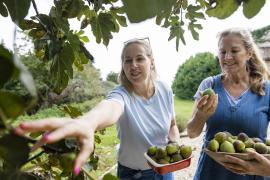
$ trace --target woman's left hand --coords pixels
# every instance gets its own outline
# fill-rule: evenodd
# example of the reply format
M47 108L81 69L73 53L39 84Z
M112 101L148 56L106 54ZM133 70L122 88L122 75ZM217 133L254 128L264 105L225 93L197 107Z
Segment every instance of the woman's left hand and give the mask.
M249 160L244 160L228 155L225 156L226 160L226 162L222 162L223 166L227 169L235 173L243 175L247 174L248 175L270 176L270 160L265 157L262 155L256 152L248 152L248 159L251 159Z

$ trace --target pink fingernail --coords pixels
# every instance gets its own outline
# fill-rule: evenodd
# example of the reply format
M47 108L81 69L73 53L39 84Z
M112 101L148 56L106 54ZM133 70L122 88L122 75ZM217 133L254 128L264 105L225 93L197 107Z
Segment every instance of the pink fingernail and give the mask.
M20 126L20 128L24 129L26 126L24 123L22 123L18 126Z
M13 130L13 134L14 133L17 135L22 135L23 133L21 132L23 131L17 128Z
M74 171L74 173L76 176L79 175L80 171L80 167L75 167L73 171Z
M44 133L42 138L44 141L48 141L49 139L49 133Z

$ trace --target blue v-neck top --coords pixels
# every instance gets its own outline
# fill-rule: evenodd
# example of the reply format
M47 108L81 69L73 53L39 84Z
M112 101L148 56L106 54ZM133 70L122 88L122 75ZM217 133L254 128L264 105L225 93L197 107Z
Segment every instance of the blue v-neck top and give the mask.
M221 75L213 76L213 86L214 92L218 94L218 104L217 108L215 112L208 120L206 124L206 131L204 139L204 143L203 147L206 146L208 141L212 139L215 134L220 131L227 131L234 135L244 132L250 137L258 137L264 140L266 139L269 120L269 114L270 92L270 85L269 81L266 82L265 87L265 96L260 96L253 93L250 89L245 92L238 103L234 105L231 104L227 98L225 89L221 80ZM222 166L214 161L207 155L202 151L199 159L198 166L193 180L266 180L270 180L269 178L258 176L245 175L245 176L236 174L226 169Z

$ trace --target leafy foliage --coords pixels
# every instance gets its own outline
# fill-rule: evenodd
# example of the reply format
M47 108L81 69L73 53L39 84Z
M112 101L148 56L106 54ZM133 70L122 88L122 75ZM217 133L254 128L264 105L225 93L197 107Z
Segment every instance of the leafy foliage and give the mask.
M254 38L256 42L264 41L265 40L261 39L263 36L267 34L270 30L270 25L267 26L259 29L257 29L251 32L253 37Z
M207 52L205 53L199 53L185 61L185 63L181 65L178 69L177 73L173 82L172 88L175 94L178 98L185 99L192 99L199 85L203 79L209 76L215 75L219 73L219 66L215 57L213 54Z
M209 16L213 16L218 18L220 19L224 19L228 17L234 13L238 8L238 5L236 0L216 0L215 3L216 5L214 7L210 7L206 12Z
M107 76L106 79L108 81L114 82L114 83L118 84L118 77L119 73L114 72L110 72Z
M251 18L257 14L261 9L264 5L265 4L265 0L245 0L247 1L243 1L243 13L247 18Z

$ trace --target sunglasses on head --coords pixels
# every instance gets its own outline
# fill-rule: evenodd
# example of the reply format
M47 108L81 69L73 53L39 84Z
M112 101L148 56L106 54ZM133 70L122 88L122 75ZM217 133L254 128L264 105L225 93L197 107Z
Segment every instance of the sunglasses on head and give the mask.
M148 43L149 43L150 46L150 41L149 37L145 37L143 38L135 38L128 40L124 42L124 45L134 42L139 41L144 41Z

